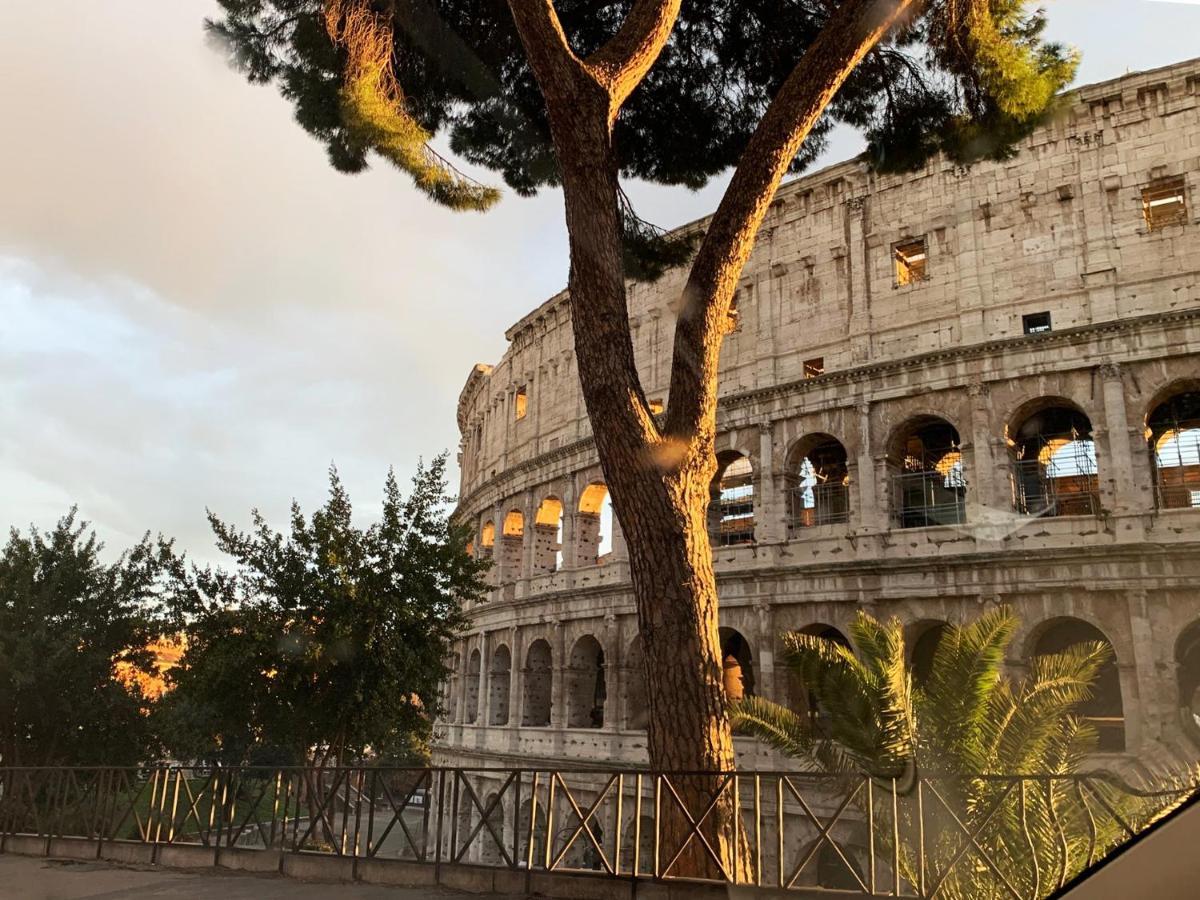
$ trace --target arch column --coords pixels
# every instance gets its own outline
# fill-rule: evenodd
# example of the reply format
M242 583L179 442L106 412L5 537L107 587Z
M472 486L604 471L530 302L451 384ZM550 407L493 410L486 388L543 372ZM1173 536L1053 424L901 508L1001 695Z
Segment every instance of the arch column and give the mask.
M601 730L605 732L616 732L620 725L620 702L622 685L621 670L623 655L623 631L621 623L615 613L610 611L605 615L602 644L605 655L603 671L605 682L604 722Z
M465 717L467 685L469 680L469 668L470 644L469 640L461 640L460 645L460 671L456 680L455 689L457 696L454 724L461 725L467 723Z
M575 477L569 477L562 482L563 522L562 545L561 549L563 570L573 570L577 564L576 535L578 496Z
M526 491L523 498L522 507L522 514L524 518L520 564L520 570L517 577L516 597L528 597L530 580L534 573L534 560L536 544L536 530L537 502L532 491Z
M781 703L786 703L786 698L775 696L775 670L774 647L775 633L774 612L770 602L760 602L754 607L757 614L758 632L756 646L756 661L755 665L756 685L756 692L759 696L772 699Z
M621 528L614 511L611 518L612 532L612 541L611 560L614 562L627 562L629 557L628 546Z
M552 652L553 650L552 669L553 677L550 721L551 727L561 731L566 726L566 701L565 674L568 668L565 659L565 630L562 621L554 621L552 625L553 633Z
M860 532L871 533L886 530L886 510L880 499L886 489L886 456L874 456L873 439L870 419L871 403L865 400L857 404L858 417L859 445L856 460L858 501L856 510L852 509L851 515L856 517L857 527Z
M997 472L992 451L992 432L989 391L986 385L976 382L968 385L967 392L970 399L971 465L968 476L967 495L967 522L978 540L991 541L989 524L1001 521L1000 516L1008 510L1000 503L996 477Z
M759 423L759 457L755 475L754 513L755 525L755 541L759 543L778 543L786 538L785 507L780 501L782 495L778 484L784 477L783 473L776 473L773 453L774 441L773 422Z
M476 713L474 722L475 726L486 726L490 706L487 687L489 660L487 632L481 629L477 635L480 664L479 671L476 676ZM477 727L474 736L474 743L477 747L483 742L485 732L483 728Z
M508 716L507 726L508 730L507 744L510 752L518 750L519 730L522 720L524 701L523 691L524 687L524 678L522 662L525 656L523 634L519 627L515 625L509 629L508 642L510 653Z
M1119 516L1128 514L1133 511L1133 470L1128 419L1126 411L1122 370L1118 364L1104 364L1098 369L1102 382L1107 450L1107 472L1103 480L1112 503L1112 511Z

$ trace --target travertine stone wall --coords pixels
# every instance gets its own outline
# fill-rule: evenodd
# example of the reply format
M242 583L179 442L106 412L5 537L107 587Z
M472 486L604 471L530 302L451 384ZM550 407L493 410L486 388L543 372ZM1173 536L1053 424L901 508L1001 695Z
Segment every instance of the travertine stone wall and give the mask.
M997 602L1012 605L1024 622L1010 664L1016 673L1042 636L1069 619L1097 628L1114 648L1119 684L1126 766L1200 754L1200 734L1180 693L1178 646L1200 617L1200 508L1166 508L1145 432L1147 417L1163 401L1200 390L1200 65L1197 60L1080 89L1067 112L1025 141L1012 159L964 170L940 160L911 175L874 175L851 161L793 181L779 191L738 291L738 326L722 352L719 450L740 452L753 466L754 541L715 549L723 624L743 636L756 693L787 700L787 675L775 665L781 632L830 626L845 633L856 609L902 618L915 640L931 623L964 621ZM439 757L446 763L535 759L637 763L645 759L644 694L625 546L615 523L611 552L598 557L599 518L583 500L589 485L602 483L577 382L566 297L558 294L508 330L510 348L499 364L474 368L459 400L462 520L495 528L493 592L458 645L447 720L439 724ZM1014 502L1012 435L1032 416L1049 408L1070 409L1090 422L1097 471L1087 514L1030 516ZM897 479L913 428L935 419L953 426L962 511L955 520L909 527ZM679 272L656 284L631 287L630 312L641 375L649 398L665 401ZM789 493L815 436L835 438L846 452L846 516L811 528L789 521ZM1187 215L1182 223L1151 232L1143 214L1141 188L1174 175L1185 178ZM917 236L927 241L927 278L897 287L892 247ZM603 652L604 724L586 728L579 705L595 694L595 673L577 663L592 638ZM535 523L547 497L561 502L561 527ZM764 750L739 739L743 765L772 764ZM1051 331L1026 335L1021 317L1046 312ZM523 515L523 532L505 537L502 525L513 509ZM507 700L507 725L498 726L488 708ZM819 358L825 374L804 379L804 361ZM512 661L505 673L491 671L500 647ZM529 398L522 419L513 410L518 389Z

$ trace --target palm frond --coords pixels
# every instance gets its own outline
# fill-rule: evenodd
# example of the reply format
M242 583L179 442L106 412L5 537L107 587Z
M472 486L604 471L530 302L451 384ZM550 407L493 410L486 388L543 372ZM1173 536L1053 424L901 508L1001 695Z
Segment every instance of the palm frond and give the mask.
M1017 619L1006 606L986 613L969 625L948 627L938 643L929 677L917 701L918 728L923 732L923 743L938 759L933 760L936 766L962 766L969 770L982 771L987 762L979 745L977 729L988 706L992 694L1000 683L1004 653L1017 627Z
M812 769L821 770L825 768L816 755L816 742L808 720L786 707L758 696L747 696L730 704L729 713L733 727L737 730L747 732L790 758L810 763Z

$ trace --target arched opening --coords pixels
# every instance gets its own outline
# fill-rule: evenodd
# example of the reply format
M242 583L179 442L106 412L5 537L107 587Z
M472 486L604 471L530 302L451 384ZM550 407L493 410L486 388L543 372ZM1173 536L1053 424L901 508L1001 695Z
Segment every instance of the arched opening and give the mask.
M867 880L864 876L863 858L867 855L862 848L849 845L846 841L847 835L833 836L841 853L824 840L817 853L817 884L823 888L859 893Z
M603 649L595 637L588 635L577 640L570 653L569 661L567 691L567 728L601 728L604 723L605 702L607 697L605 678L605 662Z
M534 541L534 562L535 574L552 573L562 568L563 503L557 498L552 496L544 499L539 506L535 518Z
M749 643L739 631L728 627L721 627L719 631L722 665L722 678L727 698L732 701L755 695L755 676L753 658Z
M506 645L501 644L493 651L489 673L489 725L502 726L508 724L511 675L511 653Z
M478 850L479 846L478 837L469 846L466 842L476 821L477 812L470 796L467 792L465 786L459 786L458 805L456 813L457 825L452 852L456 857L464 861L472 861L479 858ZM461 851L461 857L457 856Z
M544 866L547 831L547 826L544 796L539 796L536 811L536 819L533 824L532 858L530 854L530 823L533 812L533 801L527 798L522 805L518 827L518 848L517 863L518 867L529 867L536 868Z
M1177 675L1182 726L1184 731L1193 742L1200 746L1200 621L1196 621L1186 628L1177 642L1175 655L1177 666Z
M828 712L809 688L801 682L793 670L789 668L787 672L788 696L789 705L797 714L809 717L811 727L816 734L828 736L830 732ZM851 645L847 637L837 628L823 623L815 623L799 630L798 633L810 635L833 642L849 649Z
M637 635L632 642L625 656L623 675L621 680L624 696L624 728L633 731L646 731L648 726L648 701L645 676L645 666L641 638Z
M1162 509L1200 509L1200 391L1177 394L1155 407L1147 418L1146 435L1154 463L1158 507Z
M1038 408L1011 427L1006 437L1010 454L1011 478L1014 510L1024 515L1045 516L1094 515L1099 512L1098 470L1091 422L1084 413L1067 401L1038 401Z
M1097 627L1079 619L1064 617L1047 622L1040 630L1033 647L1033 655L1053 654L1084 642L1100 642L1108 647L1109 654L1098 675L1092 690L1092 697L1078 706L1077 713L1095 727L1098 735L1097 749L1103 752L1122 752L1125 748L1125 724L1118 666L1110 641Z
M789 457L787 469L788 489L788 525L791 530L817 526L846 523L849 519L849 477L846 449L834 438L823 434L806 437L795 446Z
M553 678L551 647L545 639L538 639L531 644L527 653L524 677L524 695L522 725L532 727L549 727L551 713Z
M503 521L499 562L500 572L502 582L507 583L515 580L520 576L522 547L524 538L524 514L518 510L514 509L508 512Z
M480 539L481 557L486 558L491 557L493 552L495 540L495 526L492 520L487 520L483 525L481 530Z
M600 482L595 482L588 485L581 495L576 528L577 558L577 566L592 566L602 564L606 561L612 549L613 519L611 501L606 485Z
M710 488L710 502L708 514L710 541L714 547L739 545L753 542L755 525L753 468L749 458L733 450L718 455L718 469Z
M622 872L634 875L654 875L655 818L651 815L643 814L639 820L633 816L628 817L625 821L621 843L620 858ZM625 804L627 809L634 805L634 797L626 797ZM644 797L644 807L651 805L653 801L652 797ZM635 858L635 846L638 850Z
M925 621L917 624L910 629L908 638L910 659L910 670L915 687L924 687L932 671L936 651L949 626L945 621Z
M488 812L486 823L475 837L475 842L480 847L479 856L480 862L489 865L500 865L505 861L500 842L507 846L510 842L506 829L506 819L503 799L497 799L497 794L493 792L483 800L483 811Z
M467 680L465 695L465 719L468 724L473 724L478 720L479 704L479 683L481 671L481 655L479 649L471 651L466 676Z
M889 447L888 465L891 476L892 519L895 526L902 528L925 527L963 524L966 520L966 481L958 431L945 420L930 415L910 421L899 431Z

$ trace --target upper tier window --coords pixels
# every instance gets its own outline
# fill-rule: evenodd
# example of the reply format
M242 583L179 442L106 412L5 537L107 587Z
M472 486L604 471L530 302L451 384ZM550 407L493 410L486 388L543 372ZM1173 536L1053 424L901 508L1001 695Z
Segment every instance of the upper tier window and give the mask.
M1148 229L1154 231L1172 225L1185 223L1187 216L1185 196L1185 183L1182 175L1161 179L1142 189L1143 213Z
M524 385L517 389L514 407L516 420L520 420L526 417L527 413L527 404L528 400L527 393L527 389Z
M895 271L895 281L897 286L902 286L925 280L927 276L927 249L925 237L920 237L906 240L893 245L893 252Z

